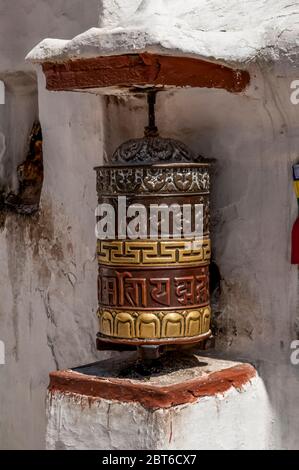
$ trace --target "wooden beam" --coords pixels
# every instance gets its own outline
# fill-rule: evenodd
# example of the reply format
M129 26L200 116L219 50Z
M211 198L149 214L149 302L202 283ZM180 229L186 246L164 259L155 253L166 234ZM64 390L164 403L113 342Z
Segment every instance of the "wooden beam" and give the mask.
M145 53L140 54L125 55L69 60L63 63L47 62L42 65L46 77L47 89L55 91L66 90L75 90L92 88L121 87L128 87L144 85L158 85L183 87L188 86L192 87L219 88L232 92L242 92L250 82L250 77L248 71L232 69L226 66L194 58L168 56Z

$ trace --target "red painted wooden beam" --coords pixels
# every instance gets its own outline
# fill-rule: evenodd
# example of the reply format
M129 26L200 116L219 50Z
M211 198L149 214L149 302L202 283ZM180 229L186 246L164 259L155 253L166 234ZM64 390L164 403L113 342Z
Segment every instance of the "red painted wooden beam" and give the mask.
M167 56L147 53L68 60L62 63L48 62L43 63L43 70L46 77L47 89L55 91L66 90L75 90L101 87L130 87L144 85L161 85L165 86L219 88L232 92L241 92L246 88L250 80L248 71L232 69L226 66L194 58Z

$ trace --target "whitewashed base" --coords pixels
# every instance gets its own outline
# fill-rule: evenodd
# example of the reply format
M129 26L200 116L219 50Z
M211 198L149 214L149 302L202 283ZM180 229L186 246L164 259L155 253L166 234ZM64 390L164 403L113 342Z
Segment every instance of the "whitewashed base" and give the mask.
M102 397L92 398L84 394L72 393L54 389L48 393L47 410L47 449L79 449L132 450L143 449L148 450L165 449L267 449L270 445L268 438L270 434L271 411L264 385L261 379L256 375L238 389L233 386L223 393L202 397L194 402L157 409L149 409L137 402L110 400ZM224 363L222 360L212 359L213 367L220 370ZM230 362L230 365L239 364ZM165 382L165 376L161 380Z

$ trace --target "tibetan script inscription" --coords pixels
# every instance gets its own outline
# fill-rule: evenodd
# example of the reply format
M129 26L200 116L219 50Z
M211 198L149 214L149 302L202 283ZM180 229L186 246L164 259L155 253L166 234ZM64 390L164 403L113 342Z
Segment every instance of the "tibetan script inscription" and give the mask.
M209 278L208 267L187 269L184 277L184 270L180 269L170 269L166 270L167 276L161 278L159 270L135 270L129 272L121 269L117 270L105 267L100 267L98 280L99 288L99 301L100 305L109 306L120 308L157 309L163 307L181 308L207 305L209 301Z

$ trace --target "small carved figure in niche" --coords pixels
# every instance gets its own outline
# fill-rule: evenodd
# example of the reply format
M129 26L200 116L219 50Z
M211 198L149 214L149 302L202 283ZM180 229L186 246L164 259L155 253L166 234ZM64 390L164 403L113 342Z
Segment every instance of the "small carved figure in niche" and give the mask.
M25 161L17 167L17 171L19 183L19 189L18 194L10 193L6 199L4 204L10 209L21 214L30 215L38 210L43 181L43 167L42 132L40 124L37 120L33 125L33 127L29 139L29 150Z

